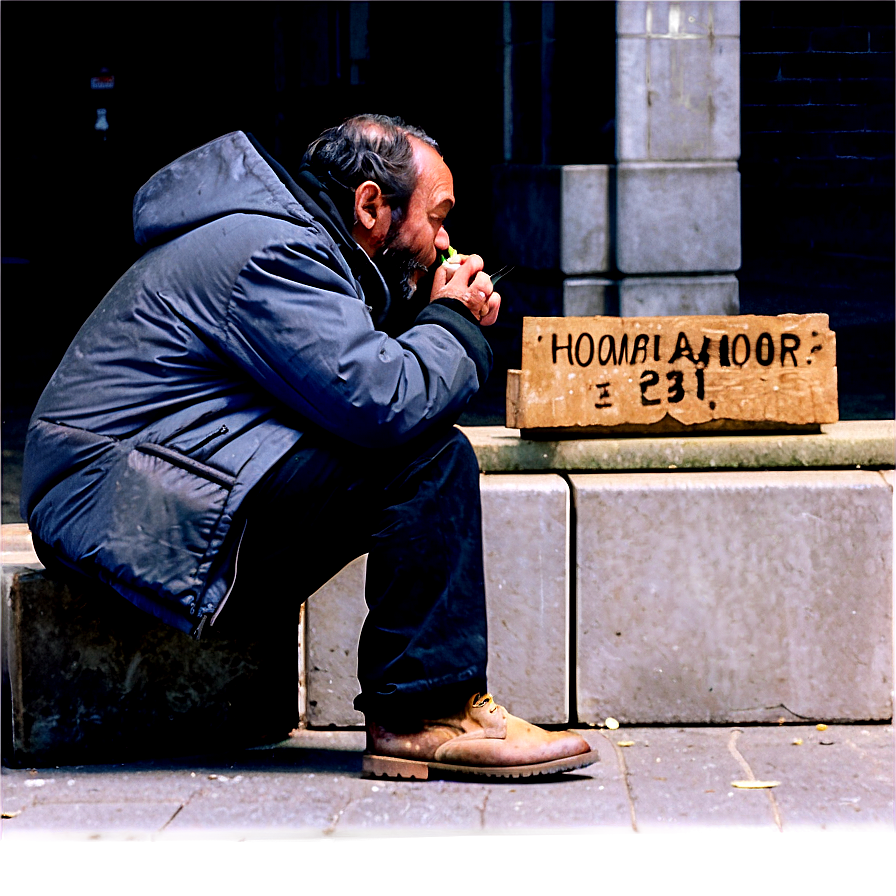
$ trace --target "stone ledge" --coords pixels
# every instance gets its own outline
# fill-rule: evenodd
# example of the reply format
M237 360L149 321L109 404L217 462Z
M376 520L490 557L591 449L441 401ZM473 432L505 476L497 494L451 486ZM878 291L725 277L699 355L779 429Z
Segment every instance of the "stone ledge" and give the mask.
M846 421L823 425L817 434L723 434L683 436L571 439L537 441L520 437L520 431L499 426L461 427L475 449L483 473L498 473L588 471L630 471L863 468L868 469L893 469L896 455L896 423L892 420L877 421Z

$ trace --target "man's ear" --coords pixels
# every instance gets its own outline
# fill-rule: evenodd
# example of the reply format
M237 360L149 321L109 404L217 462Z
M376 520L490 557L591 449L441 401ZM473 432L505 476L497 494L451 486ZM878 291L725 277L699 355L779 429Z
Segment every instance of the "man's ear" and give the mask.
M376 226L378 220L383 213L384 209L388 210L380 187L372 181L365 181L356 188L354 207L356 221L367 230L373 230Z
M391 208L384 198L381 188L372 181L365 181L355 189L354 214L355 220L352 233L355 239L371 256L384 242L391 223Z

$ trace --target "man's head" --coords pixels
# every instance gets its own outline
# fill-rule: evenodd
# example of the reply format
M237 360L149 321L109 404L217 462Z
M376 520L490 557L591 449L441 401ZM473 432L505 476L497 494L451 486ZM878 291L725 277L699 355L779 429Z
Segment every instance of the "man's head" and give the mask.
M303 161L318 178L352 194L352 221L347 221L356 240L382 269L384 274L407 295L411 294L422 271L435 262L439 249L447 249L448 237L443 227L444 219L454 204L453 181L436 142L421 130L404 124L400 119L379 115L358 115L325 132L309 146Z

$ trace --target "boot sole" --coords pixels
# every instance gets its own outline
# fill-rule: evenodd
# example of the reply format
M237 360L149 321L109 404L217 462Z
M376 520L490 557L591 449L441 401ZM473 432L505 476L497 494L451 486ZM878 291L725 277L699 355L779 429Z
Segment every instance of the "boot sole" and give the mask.
M412 760L365 754L362 763L362 778L382 777L426 780L430 778L456 777L520 778L548 775L556 775L586 767L599 761L598 750L593 750L574 756L545 762L514 766L480 766L458 765L428 761Z

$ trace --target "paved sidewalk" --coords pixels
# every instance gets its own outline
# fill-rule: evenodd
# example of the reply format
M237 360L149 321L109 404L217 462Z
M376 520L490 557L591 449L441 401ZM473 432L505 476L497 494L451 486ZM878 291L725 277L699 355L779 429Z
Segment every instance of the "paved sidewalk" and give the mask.
M297 839L343 837L602 832L679 832L691 829L748 828L752 831L857 831L885 833L894 831L894 741L892 725L832 725L827 728L780 726L729 728L638 728L581 732L600 753L601 761L590 768L552 780L519 780L503 782L369 780L360 778L362 731L305 731L275 746L228 754L118 765L2 770L2 839L9 841L56 839L85 840ZM779 781L773 788L744 789L732 785L732 781Z

